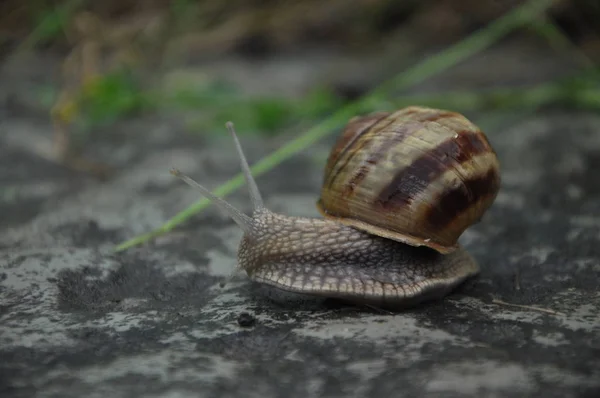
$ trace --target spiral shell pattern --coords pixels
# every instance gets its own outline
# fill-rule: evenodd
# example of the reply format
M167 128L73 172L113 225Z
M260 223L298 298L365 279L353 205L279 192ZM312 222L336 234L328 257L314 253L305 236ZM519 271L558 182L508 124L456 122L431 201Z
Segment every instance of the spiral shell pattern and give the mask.
M415 246L426 246L443 253L450 253L458 247L458 239L469 226L478 222L494 201L500 188L499 161L485 134L467 118L455 112L424 107L411 106L391 113L380 112L351 119L332 149L326 165L321 193L317 206L323 216L370 233Z

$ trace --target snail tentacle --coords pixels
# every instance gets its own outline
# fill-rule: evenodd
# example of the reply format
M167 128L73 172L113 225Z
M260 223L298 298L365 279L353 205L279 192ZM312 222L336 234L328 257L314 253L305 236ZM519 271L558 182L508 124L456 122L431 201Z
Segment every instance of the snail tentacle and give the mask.
M241 145L235 132L234 125L231 121L226 123L226 126L233 138L237 153L240 161L241 167L249 192L253 206L255 211L259 209L264 208L263 200L256 182L251 173L250 168L247 161L243 151Z
M212 204L216 205L221 210L225 212L232 220L236 222L245 233L252 235L254 230L253 225L253 220L248 216L223 199L215 195L206 188L187 175L182 173L179 169L174 168L170 171L172 175L177 177L189 185L199 190L203 196L210 200Z

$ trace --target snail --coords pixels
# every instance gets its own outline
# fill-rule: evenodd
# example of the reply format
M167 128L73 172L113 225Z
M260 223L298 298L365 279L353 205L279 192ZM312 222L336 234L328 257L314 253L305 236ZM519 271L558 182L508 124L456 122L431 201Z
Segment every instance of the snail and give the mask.
M321 194L316 204L323 218L307 218L278 214L266 208L231 121L226 124L234 142L253 207L250 217L175 168L170 172L197 189L214 204L228 214L244 232L237 253L237 270L243 269L251 280L288 292L341 300L380 307L405 307L444 297L469 278L479 274L479 263L456 241L470 225L478 222L493 202L500 187L499 162L484 133L466 118L455 112L412 106L392 112L378 112L351 119L333 146L326 163Z

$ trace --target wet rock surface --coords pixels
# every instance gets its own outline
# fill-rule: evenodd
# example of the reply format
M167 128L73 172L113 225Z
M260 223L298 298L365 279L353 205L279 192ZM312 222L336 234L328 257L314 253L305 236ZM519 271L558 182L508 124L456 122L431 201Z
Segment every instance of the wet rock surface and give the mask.
M276 301L241 274L223 289L218 284L232 271L241 231L214 207L208 208L172 233L120 254L112 251L115 244L156 227L195 200L198 194L169 175L167 170L174 165L212 188L236 173L239 167L229 137L211 141L174 133L171 121L140 119L119 127L123 136L100 135L91 154L118 167L117 175L104 183L51 162L22 144L31 139L45 146L51 136L50 124L19 113L5 112L0 137L1 228L0 233L0 395L4 397L159 396L339 397L462 396L594 397L600 390L600 115L557 111L520 115L480 115L468 115L485 129L501 160L503 186L496 202L481 223L468 230L460 241L479 261L482 273L446 298L394 314L319 300ZM314 204L320 182L323 158L331 140L327 140L257 179L269 208L292 215L318 216ZM245 138L243 143L251 163L273 149ZM232 204L248 212L250 204L245 190L230 195Z

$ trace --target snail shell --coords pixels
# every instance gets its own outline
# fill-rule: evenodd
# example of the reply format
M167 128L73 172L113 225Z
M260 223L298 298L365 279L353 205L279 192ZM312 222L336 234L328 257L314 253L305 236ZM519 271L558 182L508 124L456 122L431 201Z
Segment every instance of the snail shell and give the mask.
M499 163L495 152L482 131L464 116L454 112L423 107L411 106L392 113L381 112L351 119L332 149L326 165L321 194L316 206L324 217L376 235L415 246L427 246L441 253L456 251L458 238L470 225L477 223L495 199L500 187Z

